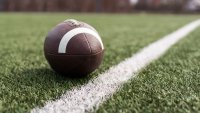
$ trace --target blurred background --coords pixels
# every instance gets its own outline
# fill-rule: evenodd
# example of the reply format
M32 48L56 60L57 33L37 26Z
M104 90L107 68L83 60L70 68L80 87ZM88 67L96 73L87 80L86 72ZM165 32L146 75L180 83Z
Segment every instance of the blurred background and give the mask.
M102 13L100 12L116 13L120 12L124 13L137 12L147 11L148 12L156 12L177 13L196 13L200 12L200 0L0 0L0 11L10 12L15 11L15 12L19 11L26 12L97 12Z

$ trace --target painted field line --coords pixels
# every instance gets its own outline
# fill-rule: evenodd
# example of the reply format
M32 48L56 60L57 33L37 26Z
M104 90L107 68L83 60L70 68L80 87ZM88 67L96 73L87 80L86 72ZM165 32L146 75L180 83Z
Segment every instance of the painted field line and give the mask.
M99 75L98 77L90 81L86 84L68 91L64 94L59 99L55 101L51 101L47 102L45 106L41 108L35 108L30 112L35 113L81 113L93 111L93 110L98 109L98 106L108 99L112 94L119 90L120 87L130 79L136 76L138 72L153 61L157 59L161 56L173 45L186 36L198 27L200 26L200 20L197 20L170 34L155 42L144 48L139 52L117 65L112 67L104 73Z

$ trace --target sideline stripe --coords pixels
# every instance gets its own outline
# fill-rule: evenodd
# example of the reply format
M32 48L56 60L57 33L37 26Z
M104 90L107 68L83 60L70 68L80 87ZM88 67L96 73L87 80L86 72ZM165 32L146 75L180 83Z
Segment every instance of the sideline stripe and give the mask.
M59 99L55 101L51 101L47 102L45 106L41 108L36 108L31 111L33 113L81 113L93 111L99 108L98 107L98 106L108 99L112 94L119 90L120 87L126 82L130 79L136 76L138 72L146 66L153 61L157 59L165 53L169 48L194 30L198 27L200 26L200 20L197 20L170 34L155 42L144 48L139 52L117 65L113 67L112 67L104 73L100 75L96 78L90 81L86 84L68 91L64 94Z

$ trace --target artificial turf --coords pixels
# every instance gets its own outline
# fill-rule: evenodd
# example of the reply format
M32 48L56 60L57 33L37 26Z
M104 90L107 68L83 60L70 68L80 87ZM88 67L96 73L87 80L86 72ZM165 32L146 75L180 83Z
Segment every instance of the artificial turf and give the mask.
M182 26L191 21L195 20L199 16L173 15L154 15L142 14L130 15L126 14L122 15L112 14L64 14L52 13L54 14L46 13L32 13L28 14L24 13L1 13L0 16L0 112L29 112L32 108L43 105L47 100L53 100L57 98L66 91L74 87L85 83L92 78L98 76L99 73L102 73L110 67L117 64L126 58L129 57L143 47ZM85 78L75 79L67 78L59 75L50 69L43 55L43 44L46 34L52 27L68 18L73 18L84 21L95 27L102 37L106 50L103 62L100 68L92 74ZM125 94L134 90L143 94L143 90L137 90L132 87L134 81L129 84L127 84L119 95L125 93L124 96L119 96L119 97L127 98L131 95ZM100 111L113 111L118 106L113 106L118 99L115 101L111 101L116 97L114 96L109 102L101 107ZM125 109L129 110L125 100L122 107L121 105L121 110ZM138 77L151 77L146 75L148 70ZM130 90L126 91L128 86L131 86ZM145 83L138 82L137 86ZM143 80L142 78L138 78L135 80ZM152 78L150 82L155 82ZM166 68L170 65L166 64ZM139 100L139 98L132 102ZM143 104L144 107L147 104ZM138 104L138 110L140 107ZM156 70L151 71L155 72Z
M119 92L115 94L99 108L98 113L123 113L127 112L132 113L188 113L200 113L200 48L200 37L200 28L193 33L184 39L179 43L173 47L160 59L156 61L151 64L137 75L137 77L127 82Z

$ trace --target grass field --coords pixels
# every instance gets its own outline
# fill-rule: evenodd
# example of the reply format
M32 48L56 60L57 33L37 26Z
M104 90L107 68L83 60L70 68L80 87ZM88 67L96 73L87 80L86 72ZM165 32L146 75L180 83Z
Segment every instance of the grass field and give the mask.
M56 99L67 90L72 89L73 87L87 83L90 79L95 77L104 72L112 66L131 56L142 48L188 23L200 17L200 16L190 15L149 15L145 14L129 15L90 14L51 14L33 13L29 14L17 13L2 13L0 16L0 112L6 112L10 113L15 112L28 112L35 107L39 106L43 106L46 101ZM200 66L199 59L200 61L199 38L200 34L198 29L188 37L172 48L160 60L156 61L139 73L137 77L125 84L122 89L100 107L100 108L97 112L200 112L200 77L199 79ZM73 18L84 21L95 27L100 34L104 43L106 50L103 62L100 68L86 78L76 79L65 78L52 71L46 61L43 55L43 44L45 36L50 29L58 23L63 21L69 18Z
M117 112L121 113L128 112L153 113L157 112L176 113L187 113L191 112L193 113L200 112L200 61L199 63L200 57L199 32L200 28L194 32L194 33L174 47L162 58L159 60L154 62L141 72L139 73L137 77L125 84L121 91L115 95L102 106L100 108L98 111L99 113L106 112L111 112L115 113Z

